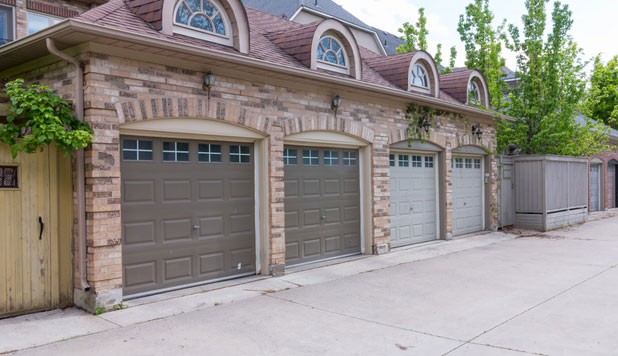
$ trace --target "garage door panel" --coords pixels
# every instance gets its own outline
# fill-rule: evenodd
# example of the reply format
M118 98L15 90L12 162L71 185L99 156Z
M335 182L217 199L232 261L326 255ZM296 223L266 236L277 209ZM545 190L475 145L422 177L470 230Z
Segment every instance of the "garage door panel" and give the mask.
M309 240L304 240L302 244L302 256L306 258L314 256L318 256L322 254L321 245L321 240L319 239L311 239Z
M167 282L176 281L184 279L186 284L192 277L192 256L186 256L184 257L164 260L163 264L164 270L163 277L164 275L164 281Z
M198 256L199 260L199 274L202 276L215 274L223 271L224 263L224 252L214 253L202 254Z
M291 262L297 261L300 257L300 246L299 242L290 242L286 243L286 261Z
M144 288L151 287L156 285L156 261L147 261L142 263L129 265L124 265L124 278L127 285L135 286L135 287L139 286Z
M302 198L320 197L320 180L318 179L306 179L302 181Z
M253 186L252 181L248 180L230 180L230 186L231 198L234 199L253 200Z
M180 140L189 144L189 162L162 162L162 141L176 141L167 139L144 138L152 143L152 161L122 161L122 205L123 239L124 291L125 295L148 292L251 272L255 271L255 227L253 170L253 156L241 158L247 163L231 163L232 147L227 143L220 143L218 162L198 162L198 141ZM239 144L250 148L251 145Z
M179 220L169 220L163 221L163 240L168 241L191 240L191 218Z
M155 189L155 181L128 181L124 183L124 188L123 201L125 204L138 203L154 203L155 199L154 193Z
M215 180L202 180L198 181L198 198L202 201L224 201L224 192L225 192L223 179L217 179Z
M223 237L224 233L224 217L220 216L215 216L213 217L203 217L199 219L199 239L205 238L214 237Z
M123 227L123 234L124 238L123 240L123 244L128 245L147 245L155 243L155 225L154 221L147 221L145 222L138 222L125 224Z
M323 192L324 196L339 196L341 193L341 180L339 179L324 179L323 182L324 187L323 188Z
M303 210L303 219L302 223L300 227L303 228L313 227L320 226L321 220L321 213L319 209L313 209L311 210Z
M166 202L172 201L175 202L187 202L191 200L191 184L190 180L175 181L171 180L165 180L162 182L163 190L163 201Z
M344 151L350 152L351 150L292 147L285 146L284 156L293 160L286 159L285 170L286 251L286 264L291 265L315 261L346 254L360 252L360 208L359 173L358 165L344 166ZM359 241L353 245L345 240L347 235L355 235ZM330 155L331 150L338 159L328 160L330 165L326 165L325 153ZM303 159L302 154L310 155L318 159ZM295 149L296 157L290 156ZM353 246L347 249L347 245Z

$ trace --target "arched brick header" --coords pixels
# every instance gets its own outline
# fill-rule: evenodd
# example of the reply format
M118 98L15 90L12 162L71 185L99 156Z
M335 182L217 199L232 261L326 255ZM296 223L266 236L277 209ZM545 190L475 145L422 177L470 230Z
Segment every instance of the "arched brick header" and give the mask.
M262 133L267 134L270 130L274 120L237 105L220 101L211 100L209 105L206 98L201 97L169 97L145 99L122 102L116 103L116 108L120 124L136 121L169 118L206 118L220 120L250 128Z
M402 128L395 130L390 130L388 138L388 144L391 145L403 141L408 140L409 136L409 132L407 128ZM443 149L446 149L448 140L443 134L433 132L427 137L423 138L424 141L431 143ZM453 143L450 144L453 145Z
M285 136L304 132L315 131L329 131L342 133L359 138L370 143L374 142L375 132L371 129L358 122L346 119L331 117L318 117L313 116L309 117L297 118L283 120L282 125Z

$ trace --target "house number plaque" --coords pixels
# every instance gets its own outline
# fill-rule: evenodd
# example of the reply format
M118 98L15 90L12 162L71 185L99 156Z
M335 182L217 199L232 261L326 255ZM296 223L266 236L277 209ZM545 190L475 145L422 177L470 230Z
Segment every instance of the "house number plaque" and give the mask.
M18 188L17 174L18 168L15 166L0 166L0 188Z

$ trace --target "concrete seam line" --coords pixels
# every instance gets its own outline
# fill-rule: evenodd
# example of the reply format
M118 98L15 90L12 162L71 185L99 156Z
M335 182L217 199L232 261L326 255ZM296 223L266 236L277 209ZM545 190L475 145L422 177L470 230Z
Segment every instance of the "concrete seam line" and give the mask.
M481 344L475 343L472 341L492 331L501 326L526 313L566 293L595 278L615 268L618 265L614 265L603 270L597 273L592 276L587 278L564 290L555 295L540 302L526 309L502 322L496 325L476 336L472 338L460 345L455 348L444 354L445 355L449 354L467 344L483 345ZM544 355L543 353L538 355Z
M467 342L464 340L462 340L439 335L429 333L412 329L401 327L363 318L338 312L332 311L318 307L302 303L288 299L278 297L274 295L264 295L267 297L294 304L332 314L374 324L392 328L424 335L458 342Z

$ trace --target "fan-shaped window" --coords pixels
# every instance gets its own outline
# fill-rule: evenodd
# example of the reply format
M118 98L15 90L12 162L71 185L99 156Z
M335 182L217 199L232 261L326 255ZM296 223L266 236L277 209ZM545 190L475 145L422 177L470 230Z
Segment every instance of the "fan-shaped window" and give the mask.
M475 105L480 105L481 103L481 95L478 84L475 79L471 79L469 83L468 88L468 104Z
M333 36L329 35L322 37L317 47L317 55L318 67L325 69L333 70L342 73L349 74L349 67L347 63L347 54L341 42Z
M425 89L429 89L429 82L427 72L423 66L419 64L415 64L412 69L410 78L410 82L412 86L421 88Z
M223 39L214 41L225 44L229 44L229 40L231 39L229 22L225 13L219 5L219 4L211 0L182 0L177 3L174 20L175 32L212 41L213 37ZM198 31L192 33L189 31Z

